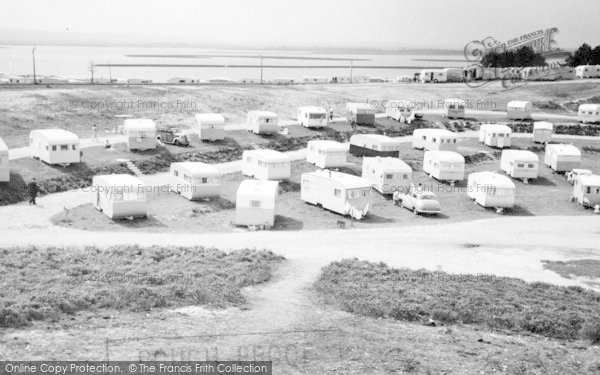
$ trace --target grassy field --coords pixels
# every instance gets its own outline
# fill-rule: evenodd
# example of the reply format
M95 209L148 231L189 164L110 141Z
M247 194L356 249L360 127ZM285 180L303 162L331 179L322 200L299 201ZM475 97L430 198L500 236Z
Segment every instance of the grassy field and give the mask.
M530 333L556 339L570 340L587 339L594 344L600 342L600 294L577 287L561 287L543 283L527 283L518 279L481 275L453 275L442 272L416 271L405 269L393 269L382 263L377 264L353 259L334 263L324 268L321 277L315 284L316 289L327 303L333 304L346 311L365 316L436 325L450 325L457 324L478 326L485 329L506 332Z
M458 97L466 100L469 108L484 110L503 110L509 100L533 100L536 110L551 113L574 113L578 103L592 100L600 96L600 88L595 82L573 82L559 84L547 83L531 83L512 90L504 91L498 82L473 89L462 84L427 85L423 84L385 84L269 86L148 86L113 87L109 86L83 87L79 86L43 87L12 87L0 91L0 135L11 148L25 145L30 130L39 128L64 127L83 137L91 137L94 123L100 129L113 129L121 124L116 114L156 119L164 125L190 126L194 112L216 112L224 114L229 123L240 123L244 121L247 111L255 109L267 109L278 113L281 119L296 119L298 107L304 105L334 106L336 114L342 114L346 103L350 101L385 100L392 98L403 98L418 101L425 108L437 108L440 100L449 97ZM133 104L124 108L116 105L124 102ZM115 104L109 108L97 108L102 104Z
M131 246L133 247L115 247L103 250L94 247L78 248L20 248L0 249L0 328L26 326L35 321L57 322L84 312L95 312L99 314L109 314L113 311L130 311L139 312L174 306L200 305L216 308L244 305L245 301L240 288L265 282L270 279L274 268L284 259L268 251L241 250L227 253L215 249L174 247L168 248Z

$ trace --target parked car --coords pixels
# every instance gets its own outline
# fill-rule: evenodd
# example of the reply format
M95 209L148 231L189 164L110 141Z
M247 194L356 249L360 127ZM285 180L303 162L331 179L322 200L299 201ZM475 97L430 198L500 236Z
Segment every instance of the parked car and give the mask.
M413 211L416 214L437 214L441 212L441 207L435 194L412 185L407 193L403 193L399 191L394 193L393 198L394 204L400 203L401 206Z
M181 134L180 130L175 128L168 129L166 128L159 128L157 134L157 139L164 143L178 146L182 146L186 147L189 146L189 140L187 135Z
M585 169L573 169L565 174L567 182L571 184L574 184L575 179L579 176L590 176L593 174L591 170Z

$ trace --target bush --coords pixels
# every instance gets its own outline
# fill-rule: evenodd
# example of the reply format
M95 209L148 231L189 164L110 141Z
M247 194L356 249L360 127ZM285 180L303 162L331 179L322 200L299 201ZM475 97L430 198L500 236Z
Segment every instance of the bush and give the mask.
M594 344L600 343L600 318L595 320L589 321L585 323L581 330L581 334L584 338L588 339Z
M264 282L271 278L273 268L284 259L268 251L241 250L226 253L219 250L200 248L117 246L105 250L92 247L81 250L69 248L56 248L40 249L32 247L26 248L0 249L0 283L3 287L0 297L0 327L21 327L33 321L56 321L65 316L74 315L81 311L109 309L113 310L146 311L157 308L186 305L209 305L215 308L241 305L246 302L241 291L243 287Z
M430 319L447 324L461 323L475 325L490 329L532 333L558 339L577 339L585 337L595 341L600 337L600 293L580 288L555 286L544 283L528 283L519 279L491 276L457 275L421 270L393 269L382 263L373 263L352 259L333 263L324 268L314 287L327 302L335 304L345 311L375 318L386 317L397 320L426 323Z

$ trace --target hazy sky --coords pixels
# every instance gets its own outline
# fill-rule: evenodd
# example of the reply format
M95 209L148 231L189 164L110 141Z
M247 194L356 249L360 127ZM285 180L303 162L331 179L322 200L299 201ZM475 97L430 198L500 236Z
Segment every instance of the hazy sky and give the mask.
M148 36L150 41L156 36L171 37L175 41L256 46L319 46L400 48L404 47L461 48L469 41L491 36L503 41L535 30L556 27L561 31L555 38L559 47L570 48L585 42L595 45L600 44L600 0L547 0L543 1L523 0L484 1L480 0L214 0L116 0L112 1L64 0L45 1L19 0L1 0L0 28L51 31L65 33L103 33Z

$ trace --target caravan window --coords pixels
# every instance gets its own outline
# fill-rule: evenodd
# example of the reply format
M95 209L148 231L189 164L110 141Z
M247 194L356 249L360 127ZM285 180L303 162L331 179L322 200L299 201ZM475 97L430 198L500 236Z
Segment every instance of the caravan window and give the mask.
M77 145L72 145L72 150L77 150Z
M339 197L341 196L341 190L339 189L334 189L334 196Z
M408 174L403 174L403 179L408 179L408 177L409 179Z
M61 151L68 151L68 145L61 145L60 147Z
M52 151L56 151L57 149L56 145L53 145L52 147Z
M528 168L534 168L534 164L528 164Z
M179 176L179 172L176 170L173 171L174 175L174 176L178 177Z
M517 166L519 168L524 168L524 164L522 163L518 163Z
M591 187L588 186L587 188L587 192L585 193L590 194L591 194Z
M385 174L385 179L393 179L394 177L394 175L392 174Z

